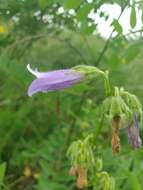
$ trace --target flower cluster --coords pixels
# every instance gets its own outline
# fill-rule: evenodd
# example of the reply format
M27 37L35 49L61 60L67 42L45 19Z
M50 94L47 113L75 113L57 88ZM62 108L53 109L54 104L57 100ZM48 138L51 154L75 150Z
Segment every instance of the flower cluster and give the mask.
M31 69L30 65L27 65L27 68L36 78L31 84L28 89L28 95L31 96L36 93L41 92L45 92L61 90L71 87L79 82L95 78L95 77L99 76L103 79L106 97L102 105L103 109L102 114L103 112L104 119L108 119L111 124L112 128L112 140L111 138L112 151L114 154L120 152L120 129L126 127L127 135L130 146L134 149L140 148L142 143L139 132L139 125L142 120L142 106L140 102L136 96L126 91L122 88L115 87L113 88L111 87L108 75L108 71L104 72L97 68L98 67L80 65L74 67L70 69L66 69L46 72L39 72L36 68L35 70ZM85 139L76 141L72 143L68 150L68 156L71 161L71 168L69 173L77 178L76 183L78 188L81 189L92 185L92 187L96 189L97 181L100 181L99 186L102 189L115 189L115 182L113 178L109 176L107 172L100 170L102 169L99 159L95 159L94 152L91 147L95 147L94 138L95 138L93 133L92 135L88 135Z
M78 174L77 181L77 187L81 189L87 186L88 184L87 173L89 169L95 166L95 161L93 152L90 145L90 139L94 138L92 137L94 136L88 136L83 140L79 140L72 143L68 150L67 154L71 161L72 166L69 173L72 175L76 176L76 174Z
M109 174L105 171L102 171L102 160L99 158L95 158L93 150L91 147L92 147L92 142L94 142L94 138L95 138L93 134L91 134L86 137L86 138L82 140L78 140L72 143L68 150L68 152L67 154L71 161L71 167L69 173L71 176L75 176L77 178L76 180L76 184L79 189L82 189L87 187L93 186L93 188L97 188L98 185L99 187L100 185L101 189L105 189L109 190L110 189L114 189L115 183L114 179L108 175Z
M124 127L127 126L127 133L128 141L131 146L133 149L140 148L141 146L141 139L139 133L139 122L141 122L142 118L142 106L136 96L126 91L123 90L125 89L120 89L116 87L115 87L113 95L105 99L105 101L103 103L103 111L105 115L108 119L112 121L112 141L111 139L112 149L113 153L118 153L120 150L120 145L119 130Z

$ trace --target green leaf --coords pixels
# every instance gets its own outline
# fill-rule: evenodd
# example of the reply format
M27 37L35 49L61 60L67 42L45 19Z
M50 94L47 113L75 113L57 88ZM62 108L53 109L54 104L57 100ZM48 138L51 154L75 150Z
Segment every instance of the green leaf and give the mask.
M91 2L90 4L86 4L80 8L77 12L76 18L80 21L85 20L87 17L89 13L93 7L93 5Z
M141 18L143 24L143 11L142 9L142 13Z
M98 25L93 24L90 26L89 27L88 22L84 21L81 23L81 28L80 29L83 34L88 35L92 34L96 29L96 26Z
M39 0L39 5L42 10L45 9L48 5L52 3L52 0Z
M140 3L141 11L142 11L141 18L143 24L143 1L141 1Z
M114 27L115 31L119 33L119 34L122 33L123 29L122 31L122 27L118 21L119 20L114 19L114 20L111 25Z
M125 58L127 61L128 62L132 61L137 57L140 52L140 49L137 47L133 45L129 47L125 52Z
M133 190L142 190L142 188L139 181L137 176L135 176L137 175L128 171L125 171L125 172L128 177L129 182L130 186Z
M130 24L133 29L136 25L136 11L134 5L131 10L130 19Z
M108 60L108 64L113 68L117 68L115 67L119 66L119 58L118 54L113 52L109 57Z
M0 184L4 183L3 182L4 177L5 175L6 167L6 163L5 162L1 164L0 165Z
M65 0L64 3L65 8L70 9L74 9L78 7L79 5L80 7L80 3L81 4L83 0Z

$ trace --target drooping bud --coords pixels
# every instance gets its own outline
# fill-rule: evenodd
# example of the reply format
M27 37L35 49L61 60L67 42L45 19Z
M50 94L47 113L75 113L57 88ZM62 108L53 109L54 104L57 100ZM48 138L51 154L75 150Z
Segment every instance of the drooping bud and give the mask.
M97 171L101 171L103 167L103 163L101 158L97 158L96 161L96 169Z
M77 176L77 179L76 184L79 189L83 189L83 188L87 187L88 184L87 179L87 171L79 165L74 165L76 166L72 166L70 169L69 174L73 176Z
M128 141L130 145L133 149L136 149L141 147L142 141L139 134L139 125L138 121L137 116L138 115L134 114L134 120L128 124L127 133L128 137Z
M79 189L83 189L83 188L87 187L87 183L88 185L87 180L87 174L86 170L80 167L78 167L78 175L77 182L77 186Z
M132 114L136 113L138 116L138 121L141 121L142 119L142 105L138 98L133 94L129 93L130 92L123 90L125 89L120 89L120 94L129 108L130 108L131 112L131 116L132 118Z
M84 188L88 185L87 178L87 173L90 169L95 167L95 163L94 154L91 145L94 138L93 134L89 135L85 138L86 139L76 141L72 143L68 150L67 154L71 161L71 164L72 166L69 172L69 174L73 176L77 176L77 180L76 183L78 188L80 189Z
M123 98L117 93L114 94L116 95L106 98L103 103L103 111L106 117L111 120L117 116L119 116L121 119L120 123L120 127L121 129L124 125L122 124L124 123L128 120L130 115L131 115L131 112L128 106L125 102Z
M119 153L120 151L120 141L119 134L120 122L121 118L118 116L117 116L113 118L112 125L112 141L111 139L112 150L113 154Z
M111 176L109 176L109 175L106 171L102 171L102 172L98 174L100 181L100 185L101 189L108 190L115 190L115 179Z

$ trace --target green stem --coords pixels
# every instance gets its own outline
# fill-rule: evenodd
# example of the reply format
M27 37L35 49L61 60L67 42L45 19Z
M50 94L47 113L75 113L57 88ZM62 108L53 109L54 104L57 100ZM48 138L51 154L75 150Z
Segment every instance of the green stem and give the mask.
M96 144L98 136L99 136L103 126L104 116L103 114L101 117L101 118L100 122L96 130L95 134L94 138L95 136L95 144Z
M119 88L118 87L114 87L114 94L115 96L119 96Z
M104 80L105 92L107 96L110 96L111 94L111 87L108 75L108 73L110 72L106 71L104 76Z

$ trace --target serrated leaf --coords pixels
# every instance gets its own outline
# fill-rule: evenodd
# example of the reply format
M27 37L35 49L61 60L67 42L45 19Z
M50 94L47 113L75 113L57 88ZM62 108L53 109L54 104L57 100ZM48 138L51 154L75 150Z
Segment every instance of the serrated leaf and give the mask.
M131 10L130 19L130 24L133 29L136 25L136 10L134 6L133 6Z
M65 0L64 3L65 8L70 9L74 9L78 7L79 5L80 7L80 3L81 4L83 0Z
M76 18L80 21L85 20L87 17L93 6L93 4L89 3L91 4L86 4L80 8L77 12Z
M121 33L122 33L123 29L122 31L122 27L118 21L119 20L114 19L114 20L111 25L113 26L116 32Z
M0 165L0 184L4 183L3 182L4 177L5 175L6 167L6 163L5 162L1 164Z

